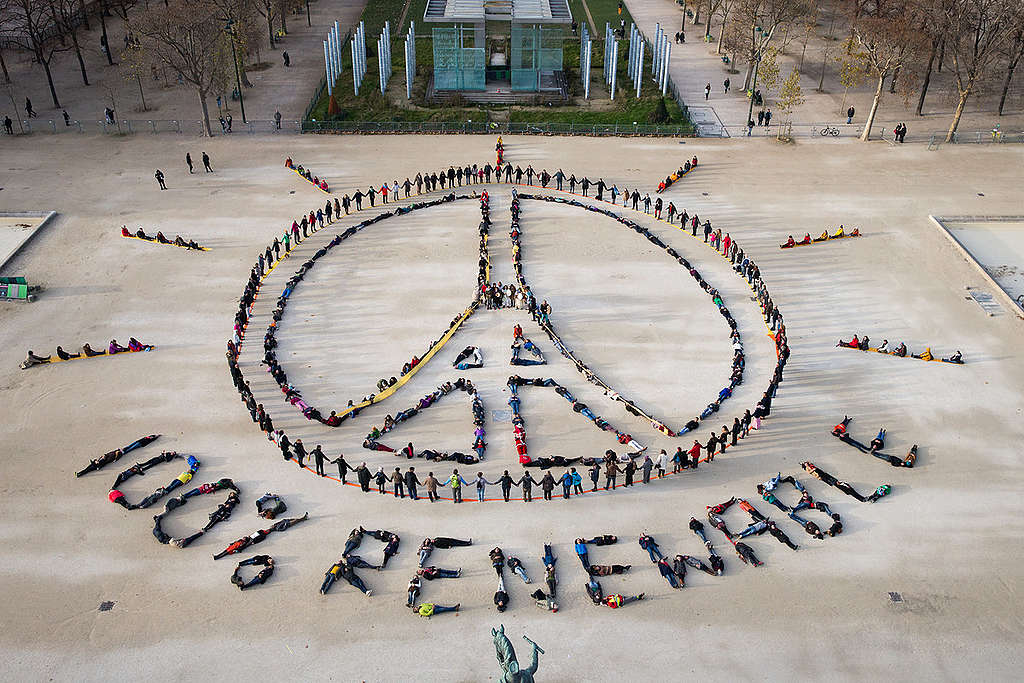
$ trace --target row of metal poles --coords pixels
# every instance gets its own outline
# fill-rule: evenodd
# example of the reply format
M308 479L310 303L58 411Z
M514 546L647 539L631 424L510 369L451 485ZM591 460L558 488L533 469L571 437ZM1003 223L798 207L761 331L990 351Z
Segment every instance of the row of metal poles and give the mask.
M652 47L651 77L663 96L667 93L671 50L671 43L658 23ZM638 100L641 96L644 58L648 43L637 26L631 23L630 28L627 74L633 85ZM610 90L610 98L614 100L616 87L618 60L618 42L612 29L610 23L606 23L603 75L606 84ZM585 23L581 34L580 55L580 68L585 98L589 100L592 45L592 39Z

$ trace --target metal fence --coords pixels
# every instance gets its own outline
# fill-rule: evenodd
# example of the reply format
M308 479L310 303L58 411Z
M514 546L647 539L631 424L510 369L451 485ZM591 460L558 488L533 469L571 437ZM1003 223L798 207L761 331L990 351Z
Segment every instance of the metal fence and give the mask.
M191 135L204 135L203 121L196 119L174 120L147 120L119 119L113 123L109 123L104 120L72 120L67 124L63 121L37 119L21 119L21 129L14 125L14 134L46 133L51 134L78 133L98 133L112 135L171 133ZM221 130L218 121L210 121L214 134L233 134L296 133L302 132L301 122L297 120L282 120L279 128L274 120L251 120L247 123L234 120L231 133Z
M302 121L302 132L352 134L525 134L548 135L609 136L692 137L696 135L690 126L672 125L594 124L572 123L468 122L358 122L336 121Z
M749 137L775 137L779 134L780 128L791 127L790 135L795 139L820 139L826 141L831 140L859 138L864 128L863 124L799 123L786 124L774 122L769 126L754 126ZM988 130L990 131L967 131L955 133L951 144L981 144L1024 143L1024 131L1015 133ZM929 130L914 132L909 130L904 139L904 143L926 143L932 148L944 143L947 134L947 130L937 131ZM884 140L892 144L896 144L893 130L898 122L875 123L872 128L871 140ZM748 137L746 127L739 125L727 126L727 136L740 137Z

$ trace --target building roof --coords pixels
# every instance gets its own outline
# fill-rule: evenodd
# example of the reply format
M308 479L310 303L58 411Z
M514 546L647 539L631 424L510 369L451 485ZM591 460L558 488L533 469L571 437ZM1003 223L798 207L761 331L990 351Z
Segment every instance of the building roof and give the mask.
M572 19L567 0L428 0L424 16L424 22L467 23L479 23L487 20L537 24L550 23L566 24L571 23Z

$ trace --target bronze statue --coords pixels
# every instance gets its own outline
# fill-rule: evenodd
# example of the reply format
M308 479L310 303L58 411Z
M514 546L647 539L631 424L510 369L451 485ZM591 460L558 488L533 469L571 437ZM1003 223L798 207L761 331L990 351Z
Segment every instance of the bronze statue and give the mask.
M534 675L538 667L538 653L544 654L544 650L534 642L524 635L523 637L532 647L530 666L524 669L520 667L513 646L504 632L504 626L500 625L498 630L492 629L492 636L496 651L496 658L503 671L501 683L534 683Z

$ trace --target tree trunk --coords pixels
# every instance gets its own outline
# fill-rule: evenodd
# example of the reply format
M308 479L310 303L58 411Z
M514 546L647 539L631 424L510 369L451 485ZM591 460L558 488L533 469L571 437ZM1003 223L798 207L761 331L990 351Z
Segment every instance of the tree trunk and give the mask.
M945 55L945 40L943 39L940 43L940 50L938 60L937 72L941 73Z
M916 110L917 116L922 116L923 106L930 82L934 61L936 57L938 48L938 40L933 40L929 58L925 72L918 104Z
M44 61L42 56L41 51L37 51L37 56L40 62L44 67L54 107L58 109L61 108L56 92L50 68L49 60Z
M724 41L724 35L726 27L727 21L727 14L723 12L722 23L720 29L717 50L717 54L721 54Z
M83 80L84 85L88 86L90 85L87 74L85 63L81 51L77 35L77 29L71 29L70 33Z
M865 141L869 141L871 132L884 87L885 76L884 74L879 77L873 101L866 120L864 129L859 140Z
M705 42L709 41L711 34L711 27L713 15L713 9L712 4L713 0L708 0L708 10L706 22L705 38Z
M201 103L201 107L203 115L203 121L202 121L204 132L207 137L213 137L206 97L207 93L200 89L196 89Z
M283 2L281 6L280 17L281 29L286 35L287 33L286 20L286 16L287 12Z
M900 70L899 66L895 68L891 79L889 91L891 94L895 94L896 90L896 85L898 77Z
M108 38L105 20L105 15L107 11L105 3L101 0L99 16L101 24L103 42L106 46L106 57L109 65L112 66L113 64L112 56Z
M84 0L79 0L79 5L82 16L83 22L82 24L86 31L90 31L91 29L88 18L88 14L86 5Z
M65 29L63 23L58 18L57 12L52 0L50 0L49 4L52 20L53 18L54 25L57 30L58 39L62 47L66 46L65 37Z
M1002 91L998 108L998 116L1002 116L1005 103L1015 69L1021 57L1024 56L1024 34L1018 33L1016 40L1017 51L1013 55L1010 60L1007 67L1007 72Z
M267 14L267 18L269 37L269 41L271 49L276 49L274 34L273 23L273 15L269 10Z
M141 104L142 102L143 111L148 111L148 108L145 99L142 85L141 78L137 73L136 78L140 94Z
M951 143L955 134L967 100L970 94L970 90L960 93L956 110L946 137L944 142Z
M827 48L824 52L820 75L819 79L819 83L817 89L818 92L824 92L823 87L824 78L828 59L828 52Z
M745 91L749 90L751 86L751 81L754 67L755 59L757 58L752 58L748 60L748 65L744 80L743 89Z
M694 14L692 22L692 25L700 25L700 4L699 0L694 4Z
M2 50L0 50L0 67L3 73L5 83L10 83L10 78L8 70L6 63L4 59Z
M797 69L797 73L802 73L802 68L804 61L808 39L806 33L805 36L802 47L801 55Z

